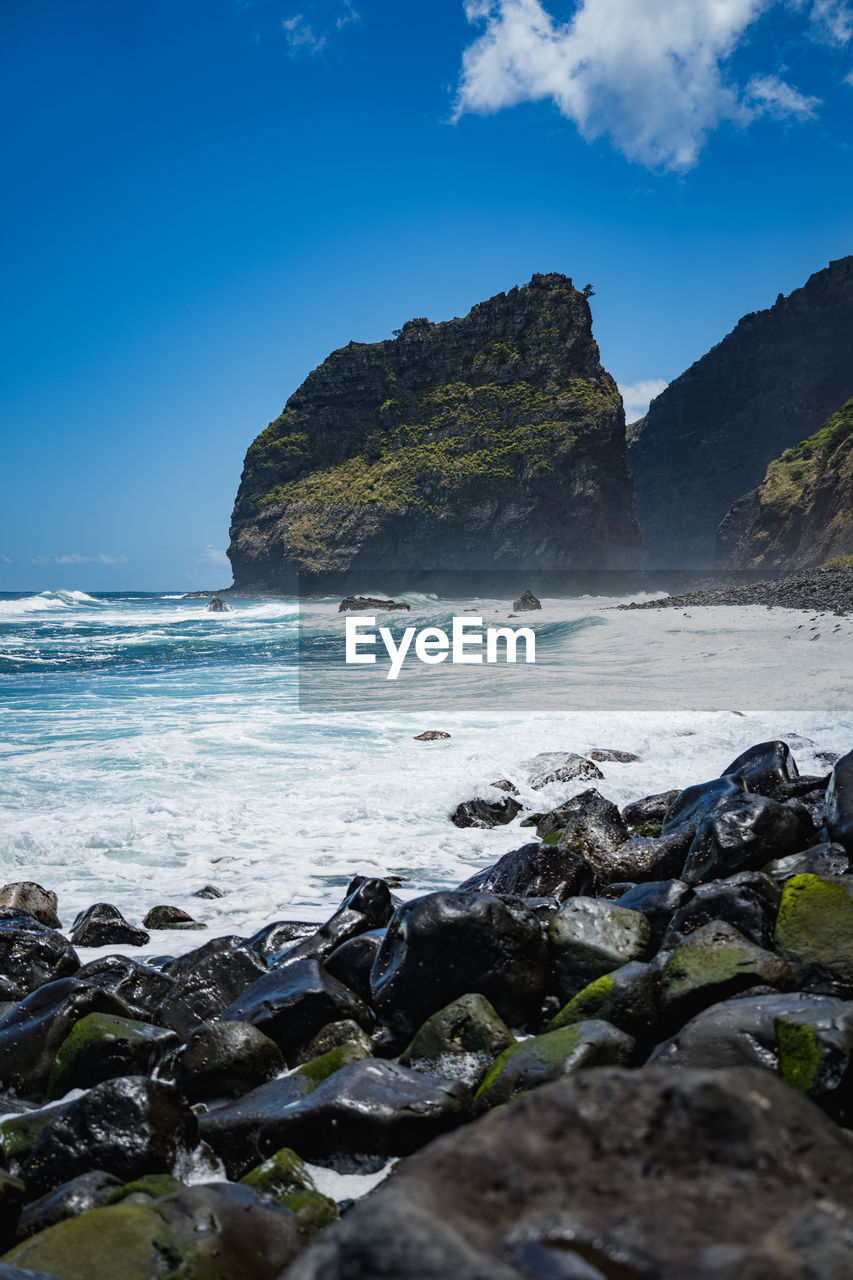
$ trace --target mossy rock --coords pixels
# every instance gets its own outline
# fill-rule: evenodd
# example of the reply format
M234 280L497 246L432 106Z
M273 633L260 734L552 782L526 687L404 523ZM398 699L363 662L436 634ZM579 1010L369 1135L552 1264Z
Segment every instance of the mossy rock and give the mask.
M331 1050L346 1045L355 1045L364 1049L364 1056L372 1056L375 1047L369 1036L354 1020L347 1019L331 1023L324 1026L296 1058L296 1066L309 1063L313 1060L326 1054Z
M131 1196L143 1195L153 1200L181 1191L183 1185L179 1180L169 1174L151 1174L136 1179L119 1187L110 1195L104 1204L111 1205L119 1203Z
M0 1121L0 1147L6 1165L20 1165L30 1152L42 1130L62 1113L63 1107L52 1106L5 1117Z
M438 1011L424 1023L398 1060L403 1064L443 1078L460 1079L475 1087L479 1084L497 1055L515 1044L514 1036L487 999L478 993L468 993Z
M352 1063L368 1058L372 1055L360 1044L348 1043L335 1047L324 1054L296 1068L295 1074L305 1076L316 1086L342 1068Z
M657 1023L659 1011L659 982L651 965L633 961L593 981L569 1001L549 1023L547 1030L553 1031L591 1019L602 1019L638 1039L644 1039L651 1033Z
M97 1209L59 1223L16 1246L2 1257L4 1262L23 1268L55 1274L63 1280L130 1280L147 1280L165 1272L158 1270L158 1253L152 1241L163 1223L152 1206L137 1204L125 1204Z
M848 1125L850 1117L850 1095L851 1059L853 1055L853 1004L828 999L824 1004L789 1011L776 1017L774 1021L779 1074L785 1082L807 1094Z
M249 1172L239 1181L255 1190L269 1195L296 1214L302 1229L309 1237L338 1219L337 1204L331 1199L319 1193L304 1163L298 1155L289 1148L282 1148L262 1164Z
M808 873L792 877L785 885L775 927L775 942L778 949L789 958L796 967L807 970L816 970L846 989L853 988L853 882L847 877L819 877Z
M721 921L713 921L698 929L676 948L664 966L662 977L662 1010L670 1022L682 1023L709 1005L722 1001L754 986L768 985L782 991L791 990L796 986L794 974L782 958L757 946L731 925Z
M547 1032L509 1047L496 1059L475 1095L475 1108L480 1111L507 1102L514 1096L531 1090L581 1069L604 1065L628 1065L632 1060L635 1048L635 1040L603 1020L592 1019L561 1029Z
M178 1038L173 1031L136 1020L103 1013L90 1013L76 1023L58 1050L48 1081L47 1096L51 1099L61 1098L71 1089L89 1087L120 1075L145 1074L162 1053L178 1044Z

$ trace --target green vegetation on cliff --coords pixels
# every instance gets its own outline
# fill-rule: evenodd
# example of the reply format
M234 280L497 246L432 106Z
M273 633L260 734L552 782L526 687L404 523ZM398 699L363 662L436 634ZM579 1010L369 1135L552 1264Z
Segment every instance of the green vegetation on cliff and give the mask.
M811 567L853 552L853 401L852 397L812 435L770 463L760 487L735 504L720 528L719 540L724 559L731 565L746 568L775 567L796 568Z

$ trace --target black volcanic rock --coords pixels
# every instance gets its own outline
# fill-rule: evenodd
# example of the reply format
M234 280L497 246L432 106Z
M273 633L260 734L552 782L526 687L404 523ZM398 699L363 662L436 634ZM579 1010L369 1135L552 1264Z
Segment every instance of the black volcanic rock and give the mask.
M768 463L812 435L853 393L853 255L832 263L788 297L780 296L770 309L744 316L733 331L665 389L652 403L628 448L643 536L646 568L706 568L714 565L716 530L734 501L763 482Z
M283 412L249 447L233 515L229 553L238 590L292 589L295 576L368 569L637 569L640 560L639 533L625 454L624 413L615 383L600 363L587 300L563 275L551 273L475 306L467 316L436 325L424 319L407 323L396 338L372 344L353 343L331 354L289 399Z

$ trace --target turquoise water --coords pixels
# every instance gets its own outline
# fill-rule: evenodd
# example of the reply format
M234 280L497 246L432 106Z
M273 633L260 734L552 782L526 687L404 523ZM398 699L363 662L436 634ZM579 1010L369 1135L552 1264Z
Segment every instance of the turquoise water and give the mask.
M711 610L699 618L673 618L668 611L618 613L609 601L547 602L537 626L545 662L534 697L522 667L503 685L486 668L443 669L438 684L407 676L386 702L372 703L337 659L337 601L311 603L300 615L296 601L233 600L229 614L208 614L204 600L142 594L102 596L50 592L0 599L0 874L4 881L30 878L58 891L63 924L92 901L112 901L133 921L159 901L184 907L215 931L247 932L274 918L323 919L353 873L398 875L404 896L454 883L526 839L526 830L460 831L448 821L453 807L503 777L512 778L531 807L551 807L584 784L531 791L525 761L540 751L617 747L642 756L637 764L605 765L600 790L616 801L714 776L747 744L772 736L787 736L804 770L820 771L817 750L847 750L853 743L850 626L824 627L820 643L811 642L807 616L780 611ZM325 689L322 710L300 705L297 664L299 625ZM419 600L411 616L418 626L447 620L460 603ZM688 710L672 692L680 678L685 689L703 690L704 710ZM196 945L200 935L174 933L156 939L152 951ZM505 622L507 605L487 600L475 605L484 618ZM452 738L427 745L413 735L431 727L447 730ZM211 881L225 893L218 901L195 900L192 893ZM788 701L776 706L770 692L784 686ZM750 701L762 671L771 683ZM744 688L728 677L731 671L748 673Z

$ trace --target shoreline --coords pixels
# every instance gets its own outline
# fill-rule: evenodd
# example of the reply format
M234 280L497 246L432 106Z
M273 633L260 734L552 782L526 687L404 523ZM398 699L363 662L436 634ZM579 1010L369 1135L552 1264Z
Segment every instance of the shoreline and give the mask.
M841 611L838 616L853 611L853 565L843 567L802 570L785 576L739 586L728 586L667 597L657 600L626 603L615 607L624 610L655 609L689 607L763 605L769 608L783 608L822 613Z

